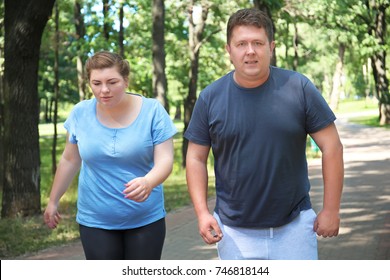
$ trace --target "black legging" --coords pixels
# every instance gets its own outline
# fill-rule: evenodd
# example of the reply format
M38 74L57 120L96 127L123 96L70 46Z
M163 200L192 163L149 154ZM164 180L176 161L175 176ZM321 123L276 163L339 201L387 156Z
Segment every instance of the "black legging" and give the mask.
M139 228L124 230L108 230L88 227L81 225L79 227L81 240L86 258L88 260L160 260L166 232L165 222L164 218L153 223Z

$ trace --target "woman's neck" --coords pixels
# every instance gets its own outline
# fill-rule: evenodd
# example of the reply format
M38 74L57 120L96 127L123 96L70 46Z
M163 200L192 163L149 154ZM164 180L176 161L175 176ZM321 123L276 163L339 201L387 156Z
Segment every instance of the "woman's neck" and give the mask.
M140 111L142 100L137 96L125 95L121 102L116 105L112 107L108 107L98 103L97 106L97 116L99 121L105 125L112 128L121 128L129 126L137 117Z

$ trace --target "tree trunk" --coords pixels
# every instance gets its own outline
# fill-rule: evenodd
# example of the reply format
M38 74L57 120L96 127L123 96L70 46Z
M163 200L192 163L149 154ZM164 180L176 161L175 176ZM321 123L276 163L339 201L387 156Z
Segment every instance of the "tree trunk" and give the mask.
M382 48L372 56L372 65L375 83L376 90L379 102L379 121L380 125L390 124L390 100L389 83L388 79L386 75L386 51L385 47L386 41L385 42L386 22L386 9L390 6L388 3L379 5L376 8L375 28L374 32L379 44Z
M189 37L190 59L189 85L188 94L184 102L184 131L186 130L190 121L197 97L197 86L198 76L199 60L200 48L202 41L202 35L205 28L205 24L207 19L208 14L209 6L201 6L202 11L199 11L199 15L194 15L194 1L190 1L189 16ZM188 145L188 140L183 137L182 154L182 166L185 167L186 163L186 157Z
M109 41L110 35L110 25L108 21L109 16L110 4L110 0L103 0L103 35L107 42Z
M165 19L164 4L164 0L153 0L152 14L153 20L153 29L152 33L153 43L152 51L153 53L153 93L156 98L164 107L169 114L169 104L167 98L167 79L165 73L165 54L164 23Z
M298 52L299 44L298 36L299 38L298 32L298 28L297 23L294 22L293 26L294 26L293 46L294 50L293 68L291 68L295 71L297 71L299 63L299 56Z
M124 28L123 24L124 20L124 3L122 2L120 2L119 15L119 26L118 43L119 53L123 59L124 57L125 59L124 44Z
M2 163L4 168L2 207L1 217L7 217L26 216L41 213L40 196L40 169L39 136L38 128L39 120L38 75L39 54L42 34L45 26L51 14L55 0L5 0L5 49L4 92L4 159Z
M3 168L4 157L3 138L3 130L4 126L3 117L4 92L4 84L3 82L4 78L2 69L0 69L0 164L0 192L2 192L3 182L4 169ZM4 21L0 20L0 38L4 38ZM0 60L4 59L4 45L1 41L0 44ZM0 18L4 18L4 2L0 2Z
M57 165L56 151L57 149L57 137L58 133L57 130L58 110L59 88L59 45L60 41L59 36L59 15L58 0L55 3L55 29L54 52L54 67L53 67L55 79L54 83L54 107L53 122L54 130L52 146L52 174L54 175L56 171Z
M74 7L74 12L75 26L77 41L77 55L76 59L77 77L78 81L79 99L81 101L86 99L86 86L84 68L83 60L82 45L84 41L84 37L86 32L85 27L84 20L83 16L81 12L81 4L82 0L75 0Z
M341 93L342 81L344 61L344 56L346 47L344 43L339 43L339 53L335 71L333 76L332 91L331 89L330 100L330 107L334 110L338 109L339 102Z
M289 40L290 42L289 35L289 23L287 20L286 25L286 30L284 38L285 51L284 55L285 59L285 65L284 67L288 69L289 67L289 49Z
M371 92L370 77L369 79L370 72L369 74L370 68L370 60L368 57L368 61L363 66L363 73L365 88L365 96L366 100L368 100Z

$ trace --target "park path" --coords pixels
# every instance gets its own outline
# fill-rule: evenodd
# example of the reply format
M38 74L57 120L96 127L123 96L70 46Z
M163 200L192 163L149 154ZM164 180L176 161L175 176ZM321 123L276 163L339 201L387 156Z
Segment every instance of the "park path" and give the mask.
M390 260L390 131L383 128L374 128L348 123L348 118L345 116L338 119L336 123L344 146L345 180L342 202L340 235L336 238L319 238L319 258L323 260ZM198 234L197 223L192 207L188 206L167 214L167 234L162 256L162 260L194 260L217 259L217 254L215 246L206 245ZM77 241L64 246L50 248L39 252L18 257L17 259L31 260L35 259L46 260L54 259L67 260L79 260L84 259L81 243ZM322 204L322 181L320 160L309 161L309 171L312 188L311 194L314 209L318 211ZM209 204L211 210L215 203L215 199L210 199Z

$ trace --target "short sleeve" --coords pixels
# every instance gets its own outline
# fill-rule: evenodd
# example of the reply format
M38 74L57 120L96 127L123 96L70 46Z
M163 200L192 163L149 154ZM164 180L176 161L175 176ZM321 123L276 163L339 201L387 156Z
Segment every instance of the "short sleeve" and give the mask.
M75 106L64 123L64 127L67 131L69 135L69 139L68 137L69 142L73 144L77 144L77 137L76 133L77 117L76 118L77 112L77 106Z
M156 145L164 142L175 135L177 133L177 129L170 117L162 105L156 100L155 101L155 113L153 117L152 129L153 145Z
M306 110L306 131L309 133L314 133L326 127L336 120L336 116L335 115L319 91L312 82L308 81L304 88L306 107L305 112Z
M209 146L211 145L211 139L209 133L209 123L208 121L207 106L201 95L195 104L195 106L191 118L189 125L187 129L184 134L184 137L190 141L200 145Z

